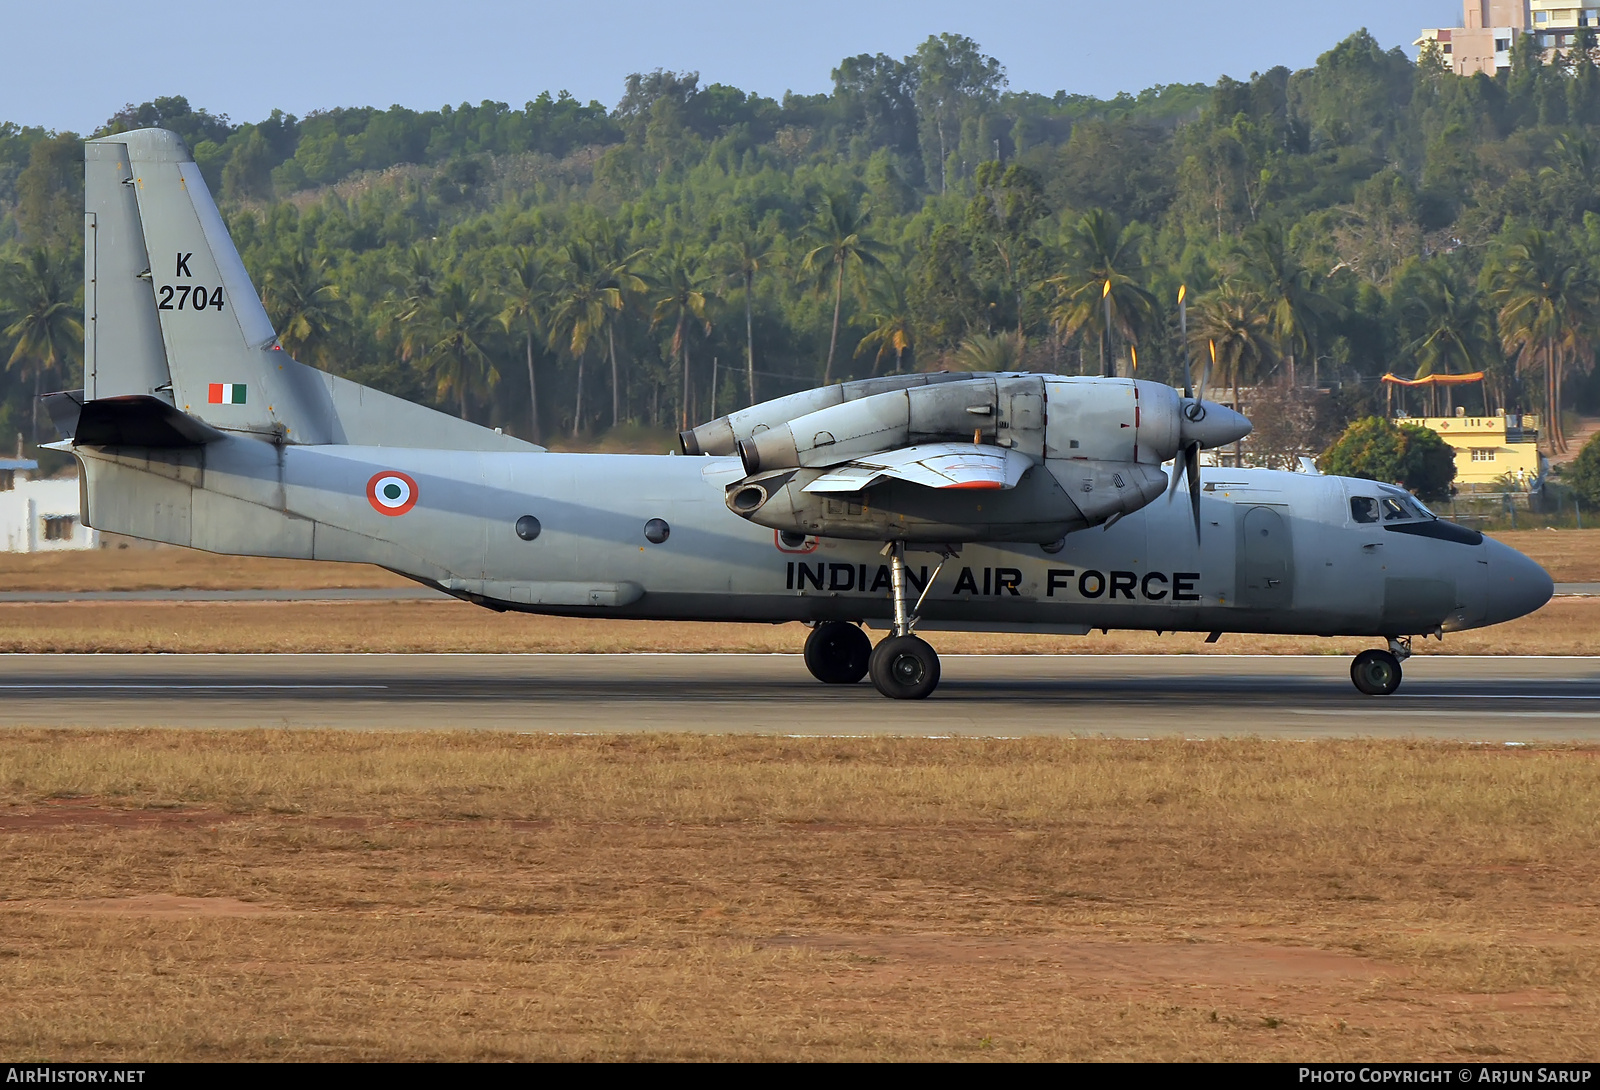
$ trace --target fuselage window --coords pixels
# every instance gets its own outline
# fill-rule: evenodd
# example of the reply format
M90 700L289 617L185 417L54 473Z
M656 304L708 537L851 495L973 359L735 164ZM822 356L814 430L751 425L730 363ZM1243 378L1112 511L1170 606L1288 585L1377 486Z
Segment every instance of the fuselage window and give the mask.
M1377 500L1371 497L1363 497L1359 496L1350 498L1351 514L1352 518L1356 523L1371 524L1379 521Z

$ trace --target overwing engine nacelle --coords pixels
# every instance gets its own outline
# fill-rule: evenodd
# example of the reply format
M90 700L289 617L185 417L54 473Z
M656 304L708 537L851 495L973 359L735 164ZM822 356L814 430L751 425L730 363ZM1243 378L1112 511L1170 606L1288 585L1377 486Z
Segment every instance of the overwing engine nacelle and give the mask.
M1002 373L986 372L941 372L886 376L850 381L809 389L753 405L681 432L679 438L683 453L689 455L734 455L740 440L806 414L876 394L947 383L994 377Z
M1219 447L1250 433L1248 419L1210 401L1194 412L1195 401L1160 383L1122 379L1003 374L951 379L868 394L780 420L762 405L694 430L722 446L731 432L746 475L726 489L729 509L755 523L794 533L862 539L928 542L1013 541L1053 542L1067 533L1132 513L1158 497L1168 484L1159 466L1185 446Z

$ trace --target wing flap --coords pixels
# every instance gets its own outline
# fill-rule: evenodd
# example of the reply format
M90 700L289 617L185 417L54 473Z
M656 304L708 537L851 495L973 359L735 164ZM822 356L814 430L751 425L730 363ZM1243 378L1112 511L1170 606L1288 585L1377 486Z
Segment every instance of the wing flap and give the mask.
M804 487L803 491L809 493L857 492L888 479L896 479L933 489L1008 489L1014 487L1034 462L1028 456L1007 448L959 443L937 443L909 447L858 458L828 471Z

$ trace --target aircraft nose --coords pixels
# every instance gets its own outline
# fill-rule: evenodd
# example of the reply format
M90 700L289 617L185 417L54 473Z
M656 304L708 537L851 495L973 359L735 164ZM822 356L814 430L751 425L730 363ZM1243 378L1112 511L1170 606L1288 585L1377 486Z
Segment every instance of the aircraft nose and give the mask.
M1198 443L1204 450L1235 442L1250 434L1253 429L1250 421L1243 415L1231 409L1213 402L1194 399L1184 399L1180 416L1180 435L1183 445Z
M1549 574L1538 564L1523 554L1493 539L1487 539L1488 600L1487 623L1492 624L1504 622L1532 613L1548 602L1552 595L1554 584Z

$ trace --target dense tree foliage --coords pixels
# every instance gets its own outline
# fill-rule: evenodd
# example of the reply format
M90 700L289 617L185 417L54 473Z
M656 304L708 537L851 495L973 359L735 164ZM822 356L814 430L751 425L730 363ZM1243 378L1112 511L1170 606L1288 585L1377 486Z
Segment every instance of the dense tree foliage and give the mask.
M1600 507L1600 434L1585 443L1578 456L1561 468L1560 475L1564 483L1574 491L1580 500L1592 507Z
M1099 98L1012 90L1000 63L961 35L934 36L905 58L866 54L841 60L829 94L772 99L668 70L629 75L616 107L545 93L517 108L494 101L435 110L345 108L238 123L173 96L122 109L99 132L159 124L182 134L217 196L286 348L305 361L534 439L592 436L607 429L666 429L827 379L914 368L1007 366L1077 373L1116 370L1179 382L1186 350L1212 389L1249 389L1282 426L1261 426L1262 455L1280 461L1378 407L1377 376L1484 370L1489 380L1467 407L1544 413L1561 443L1559 407L1593 407L1600 310L1600 65L1591 39L1551 62L1523 43L1508 76L1455 78L1431 51L1415 63L1359 31L1309 68ZM73 269L81 259L81 137L3 123L0 146L0 434L31 433L33 391L79 380ZM1188 285L1190 344L1183 345L1175 309L1179 284Z
M1456 471L1453 451L1436 432L1418 425L1406 424L1397 425L1382 417L1370 417L1353 422L1321 458L1321 467L1325 472L1401 485L1425 498L1447 497Z

